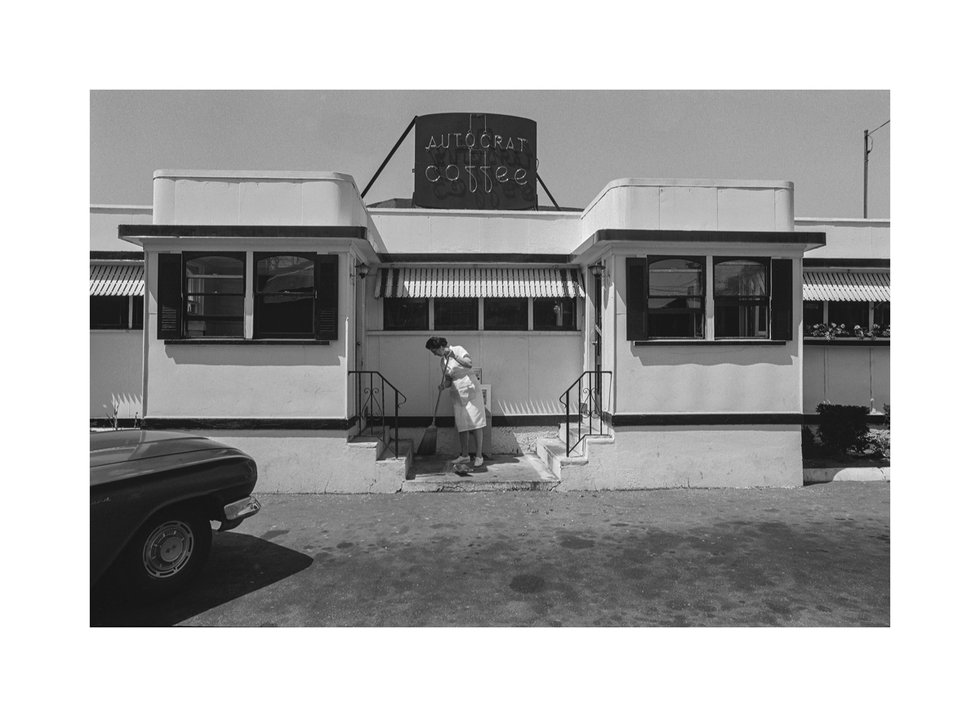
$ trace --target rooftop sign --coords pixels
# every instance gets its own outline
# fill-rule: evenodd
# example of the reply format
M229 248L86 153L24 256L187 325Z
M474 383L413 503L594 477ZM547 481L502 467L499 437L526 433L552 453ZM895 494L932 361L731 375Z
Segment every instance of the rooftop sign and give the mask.
M462 113L441 113L417 116L415 128L415 160L414 205L428 208L500 210L531 209L537 208L536 143L536 123L528 119L506 115Z

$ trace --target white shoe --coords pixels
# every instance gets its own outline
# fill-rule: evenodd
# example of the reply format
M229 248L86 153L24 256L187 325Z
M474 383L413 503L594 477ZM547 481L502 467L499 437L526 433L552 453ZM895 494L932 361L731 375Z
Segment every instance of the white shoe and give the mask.
M483 456L481 455L475 458L473 462L473 466L475 467L479 467L483 465L484 461Z
M468 455L462 454L456 458L453 462L455 464L465 463L469 463L470 459Z

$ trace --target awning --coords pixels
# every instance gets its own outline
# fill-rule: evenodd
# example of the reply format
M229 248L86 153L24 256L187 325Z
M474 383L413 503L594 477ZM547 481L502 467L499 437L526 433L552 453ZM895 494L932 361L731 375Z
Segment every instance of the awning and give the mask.
M90 269L90 296L142 296L144 292L144 268L142 262L136 262L123 264L91 264Z
M402 268L384 268L379 270L375 287L375 297L424 298L443 298L552 297L567 298L584 297L578 269L534 268L498 268L406 267Z
M890 301L890 272L861 272L823 271L817 272L803 271L803 301L860 301L883 302Z

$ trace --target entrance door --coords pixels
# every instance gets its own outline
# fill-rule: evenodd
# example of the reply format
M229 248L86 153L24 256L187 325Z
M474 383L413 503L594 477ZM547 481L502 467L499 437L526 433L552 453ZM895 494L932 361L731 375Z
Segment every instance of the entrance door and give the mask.
M594 283L592 292L593 303L594 319L593 338L592 342L593 348L593 366L595 371L602 371L602 275L593 276Z

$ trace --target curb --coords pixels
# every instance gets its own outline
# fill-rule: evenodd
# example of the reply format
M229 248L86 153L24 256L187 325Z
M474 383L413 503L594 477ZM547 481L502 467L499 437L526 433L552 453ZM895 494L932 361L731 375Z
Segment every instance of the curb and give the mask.
M837 467L833 468L812 468L803 470L804 485L820 483L851 481L890 481L890 467Z

